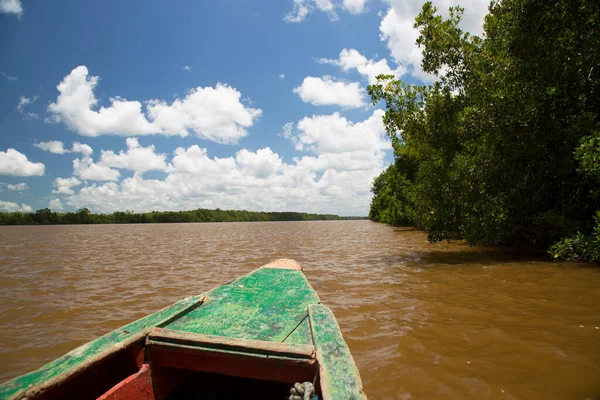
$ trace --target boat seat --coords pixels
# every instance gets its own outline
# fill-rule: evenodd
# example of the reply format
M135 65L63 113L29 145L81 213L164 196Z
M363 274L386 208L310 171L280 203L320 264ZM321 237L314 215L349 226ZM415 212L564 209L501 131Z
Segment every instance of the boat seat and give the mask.
M160 328L153 328L147 336L145 344L146 358L154 368L173 368L186 370L220 374L237 377L266 380L290 383L308 381L314 381L318 373L315 348L311 345L274 342L233 338L192 333Z

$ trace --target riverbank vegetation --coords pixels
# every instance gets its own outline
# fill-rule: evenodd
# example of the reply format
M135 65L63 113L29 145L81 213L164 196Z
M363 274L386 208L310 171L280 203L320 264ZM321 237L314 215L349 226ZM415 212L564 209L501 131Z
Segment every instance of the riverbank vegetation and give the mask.
M234 222L257 221L301 221L359 219L362 217L341 217L337 215L325 214L315 214L295 212L258 212L237 210L201 209L186 211L154 211L146 213L135 213L131 211L117 212L110 214L94 214L87 208L81 208L75 212L58 213L47 208L31 213L16 212L8 213L0 213L0 225L40 225L63 224L116 224L139 223L173 223L196 222Z
M423 52L422 70L438 77L435 82L426 86L410 85L391 76L379 76L377 83L368 87L373 103L384 102L387 110L383 120L394 147L395 163L374 180L372 190L374 194L369 216L372 220L394 225L414 226L428 231L430 241L462 239L471 244L504 244L547 249L553 258L600 262L600 37L600 2L588 0L541 1L537 0L505 0L492 2L484 24L485 35L481 38L462 31L459 26L463 10L458 7L450 8L449 18L443 19L429 2L425 4L415 23L420 35L417 41Z

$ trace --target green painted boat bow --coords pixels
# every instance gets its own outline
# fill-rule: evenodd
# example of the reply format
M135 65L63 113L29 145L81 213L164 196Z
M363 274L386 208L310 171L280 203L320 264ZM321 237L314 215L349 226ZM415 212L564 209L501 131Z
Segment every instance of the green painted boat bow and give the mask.
M78 380L83 381L85 372L95 368L100 371L109 360L124 357L123 353L131 354L132 368L126 368L129 381L140 375L144 365L149 365L152 377L160 371L158 367L172 367L273 380L284 382L290 379L311 379L324 399L366 399L358 371L331 310L323 305L304 275L299 264L292 260L281 259L259 268L225 285L198 296L188 297L162 310L136 321L77 348L39 369L4 383L0 388L0 399L18 399L67 397L64 387L75 387ZM116 394L115 382L107 382L94 393L90 385L79 384L90 391L87 395L104 398L106 384ZM157 389L155 378L153 398L167 398L166 389ZM129 361L119 361L120 365L128 365Z

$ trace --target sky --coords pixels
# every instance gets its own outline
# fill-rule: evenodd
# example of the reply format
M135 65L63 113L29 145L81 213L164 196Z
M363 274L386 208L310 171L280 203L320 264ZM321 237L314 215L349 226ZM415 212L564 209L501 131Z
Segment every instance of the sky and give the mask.
M365 89L381 73L391 74L411 84L427 84L436 79L421 70L421 52L414 42L419 33L412 27L423 2L414 0L225 0L213 1L105 0L101 1L61 0L0 0L0 207L0 211L31 211L47 207L60 213L86 207L93 212L211 209L241 209L257 211L292 211L367 216L373 179L393 161L390 141L382 123L383 105L372 106ZM462 28L480 36L488 2L481 0L438 0L433 2L445 16L449 6L460 4L465 10Z

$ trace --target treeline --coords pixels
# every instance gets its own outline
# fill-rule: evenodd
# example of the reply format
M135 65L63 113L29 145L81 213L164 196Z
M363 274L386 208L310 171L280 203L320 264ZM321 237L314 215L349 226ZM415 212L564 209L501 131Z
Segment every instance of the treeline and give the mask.
M600 262L600 16L600 2L593 0L504 0L491 2L484 26L485 34L482 38L470 35L459 28L462 12L460 7L451 8L448 19L443 19L429 2L424 5L414 25L421 33L417 41L423 52L422 70L437 76L436 83L424 86L409 85L391 76L378 76L378 82L368 88L373 103L384 102L387 108L384 123L394 146L395 163L373 181L373 196L369 218L393 225L414 226L428 231L430 241L463 239L472 244L504 244L547 249L553 258Z
M0 213L0 225L40 225L63 224L117 224L140 223L175 223L198 222L234 222L257 221L300 221L331 220L364 219L360 217L341 217L337 215L325 214L316 214L293 212L258 212L237 210L201 209L186 211L154 211L146 213L135 213L131 211L117 212L110 214L94 214L87 208L81 208L75 212L58 213L46 208L32 213L15 212L7 213Z

